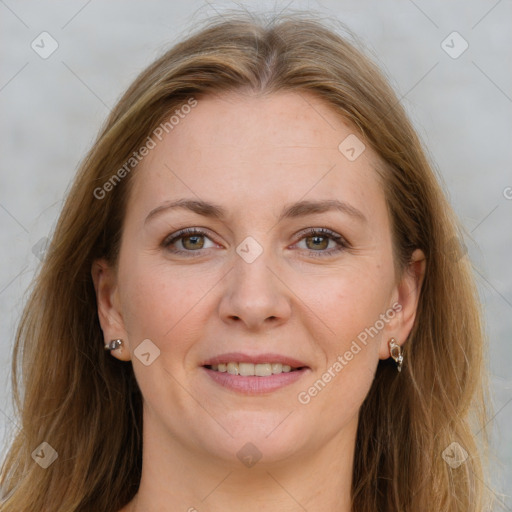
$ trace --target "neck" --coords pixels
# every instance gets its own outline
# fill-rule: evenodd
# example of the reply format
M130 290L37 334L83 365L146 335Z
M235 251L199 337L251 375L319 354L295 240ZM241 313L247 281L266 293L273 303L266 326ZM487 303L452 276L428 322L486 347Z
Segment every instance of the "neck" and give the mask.
M292 454L284 460L264 462L265 456L252 467L245 466L237 459L229 461L217 459L204 451L184 446L168 433L164 435L158 428L144 428L144 446L142 476L138 493L134 499L122 512L143 512L155 510L163 512L180 510L191 512L206 510L210 512L226 512L243 510L247 512L275 511L288 512L318 511L327 512L350 512L352 474L357 420L344 427L340 433L319 447ZM161 441L165 438L165 447Z

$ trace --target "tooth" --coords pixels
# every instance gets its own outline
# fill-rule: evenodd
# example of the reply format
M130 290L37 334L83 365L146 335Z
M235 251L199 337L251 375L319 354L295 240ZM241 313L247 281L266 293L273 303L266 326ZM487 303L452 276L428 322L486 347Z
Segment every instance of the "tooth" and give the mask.
M229 362L228 364L227 362L227 372L234 375L238 375L239 373L239 369L238 364L233 362Z
M289 365L278 363L259 363L259 364L240 362L230 362L226 363L220 363L216 365L211 365L211 370L222 372L226 372L233 375L248 376L254 376L265 377L274 374L286 373L292 371L292 367Z
M271 364L272 372L273 374L277 374L282 372L283 365L279 363L273 363Z
M256 376L258 376L263 377L272 375L272 368L270 363L265 363L261 364L255 364L254 368L254 372Z
M254 369L255 371L255 367L254 363L238 363L239 373L242 376L254 376L255 374Z

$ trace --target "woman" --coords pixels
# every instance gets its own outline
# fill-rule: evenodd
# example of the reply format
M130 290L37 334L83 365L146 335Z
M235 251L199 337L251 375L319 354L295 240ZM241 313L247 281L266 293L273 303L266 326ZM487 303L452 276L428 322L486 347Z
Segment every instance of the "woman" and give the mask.
M401 105L375 66L346 40L314 20L296 16L264 24L245 17L222 18L172 48L138 77L116 106L77 175L19 328L14 356L14 387L22 426L5 461L2 473L3 511L97 511L254 510L405 511L480 511L484 509L483 472L478 445L485 432L481 320L469 263L459 250L457 223Z

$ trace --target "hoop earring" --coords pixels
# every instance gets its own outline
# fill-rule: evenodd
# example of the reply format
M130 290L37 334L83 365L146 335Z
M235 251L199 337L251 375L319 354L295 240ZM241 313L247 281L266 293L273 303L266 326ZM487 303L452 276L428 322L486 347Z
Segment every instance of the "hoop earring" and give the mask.
M390 356L397 364L397 368L398 372L402 372L401 371L403 360L402 349L400 345L398 345L395 339L396 338L391 338L388 343Z
M104 349L110 351L116 350L123 344L123 340L121 339L116 339L112 340L108 343L104 345Z

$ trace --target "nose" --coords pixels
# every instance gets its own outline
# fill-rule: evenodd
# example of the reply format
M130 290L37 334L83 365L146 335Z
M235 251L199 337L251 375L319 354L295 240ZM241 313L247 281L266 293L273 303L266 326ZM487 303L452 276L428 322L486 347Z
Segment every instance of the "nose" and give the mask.
M251 263L248 263L241 258L236 256L233 270L226 276L225 288L219 306L219 314L222 320L227 323L244 325L246 329L254 331L277 326L283 324L291 317L291 302L288 289L278 277L278 274L269 263L264 253Z

